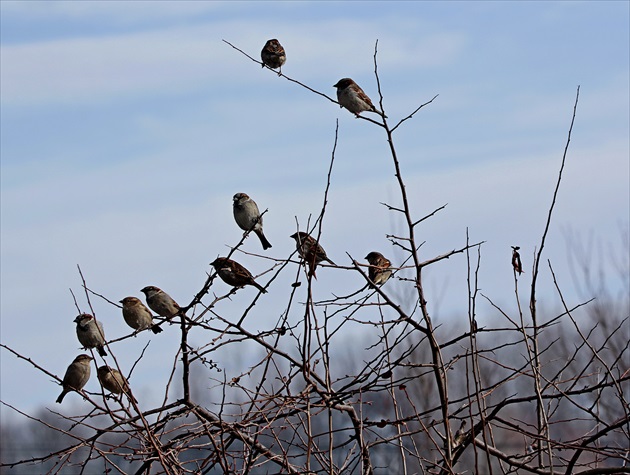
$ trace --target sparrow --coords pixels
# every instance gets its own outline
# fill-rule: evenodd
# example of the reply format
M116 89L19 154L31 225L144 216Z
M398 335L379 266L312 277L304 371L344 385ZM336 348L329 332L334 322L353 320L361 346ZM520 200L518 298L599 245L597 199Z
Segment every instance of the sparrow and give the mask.
M344 107L354 114L358 117L361 112L366 111L374 112L386 118L386 116L381 111L377 110L370 99L360 87L350 78L342 78L333 87L337 87L337 97L340 107Z
M103 347L105 340L104 330L102 324L95 319L92 315L84 313L77 316L74 320L76 324L76 332L79 341L84 348L96 348L98 352L102 357L107 356L107 354Z
M269 39L266 43L261 52L261 58L263 63L262 67L266 66L272 69L279 69L278 75L281 75L281 67L286 61L286 54L284 49L277 39Z
M251 285L256 287L263 293L268 293L265 289L255 281L252 275L248 270L238 263L230 259L223 257L219 257L209 264L214 267L221 279L229 285L236 287L243 287L246 285Z
M118 395L123 392L137 404L138 401L131 395L128 383L122 374L118 370L105 365L102 366L97 369L97 377L103 388L113 393Z
M513 250L512 257L512 265L516 273L517 271L519 275L523 272L522 267L520 255L518 251L521 248L518 246L511 246Z
M272 246L264 236L262 227L263 223L257 204L246 193L236 193L233 198L233 212L236 222L241 229L247 232L252 231L257 235L261 242L264 251Z
M296 248L299 255L303 258L309 269L308 275L316 278L315 270L317 265L323 261L326 261L333 265L337 265L326 256L326 253L316 240L305 232L297 232L290 236L292 238L296 240Z
M392 273L391 268L391 262L380 253L373 251L368 254L365 258L369 263L370 265L368 272L370 280L377 285L383 285L390 277Z
M93 359L92 357L86 354L79 354L68 367L62 381L63 390L55 402L60 404L63 400L66 394L73 390L79 392L85 385L89 379L91 371L90 363Z
M166 293L160 289L154 286L147 286L140 290L145 294L147 303L150 309L157 313L157 314L170 320L173 317L181 313L181 307Z
M125 322L133 329L139 331L149 328L156 334L162 332L162 328L158 325L153 323L153 316L149 309L137 298L132 296L131 296L123 298L120 302L123 305L122 312Z

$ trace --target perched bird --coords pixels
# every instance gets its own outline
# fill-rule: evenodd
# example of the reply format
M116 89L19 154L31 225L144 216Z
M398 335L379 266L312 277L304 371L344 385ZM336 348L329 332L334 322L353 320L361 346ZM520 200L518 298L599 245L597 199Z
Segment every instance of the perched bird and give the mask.
M377 285L383 285L390 277L392 273L391 268L391 262L380 253L373 251L368 254L365 258L369 263L370 265L368 273L371 281Z
M137 404L137 400L131 394L127 380L124 377L118 370L105 365L102 366L97 369L97 377L103 388L113 393L118 395L124 392L124 393Z
M263 221L257 205L246 193L236 193L233 198L233 212L236 222L241 229L247 232L252 231L257 235L261 242L264 251L272 246L263 234Z
M95 319L91 314L84 313L77 316L74 320L76 324L76 332L79 341L84 348L96 348L98 352L101 356L108 356L103 346L105 342L105 336L102 324Z
M92 357L86 354L79 354L68 367L64 376L62 383L63 389L56 401L56 403L61 403L63 400L66 394L73 390L78 392L85 386L89 379L91 371L90 363L93 359Z
M460 427L456 432L453 439L453 442L455 446L461 445L461 444L465 439L467 435L467 431L465 429L467 424L467 420L463 419L460 425Z
M257 288L263 293L267 293L265 289L255 281L252 275L248 270L238 263L230 259L222 257L218 257L211 264L216 270L221 279L228 284L235 287L243 287L246 285L251 285Z
M281 67L286 61L286 54L284 49L277 39L269 39L266 43L261 52L261 58L263 63L263 67L266 66L272 69L279 69L278 75L281 75Z
M181 307L166 293L160 289L154 286L147 286L140 290L145 294L147 303L150 309L157 313L157 314L170 320L173 317L181 313Z
M323 261L326 261L333 265L336 265L327 256L325 251L313 237L304 232L297 232L290 236L291 238L295 239L297 252L304 260L308 267L308 275L316 278L315 270L317 265Z
M137 298L132 296L131 296L123 298L120 302L123 305L122 312L125 322L133 329L139 331L149 328L156 334L162 332L162 328L158 325L153 323L153 316L149 309Z
M337 97L340 107L344 107L358 117L361 112L366 111L370 111L386 117L382 112L376 109L370 99L360 87L350 78L342 78L333 87L337 87Z
M512 264L515 272L518 272L519 275L523 272L520 255L518 251L521 248L518 246L511 246L513 250L512 257Z

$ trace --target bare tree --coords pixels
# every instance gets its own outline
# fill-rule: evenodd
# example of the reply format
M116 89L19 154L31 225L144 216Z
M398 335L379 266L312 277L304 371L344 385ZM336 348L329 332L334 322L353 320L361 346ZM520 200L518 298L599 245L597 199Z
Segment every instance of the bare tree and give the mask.
M400 230L387 236L400 259L387 284L380 285L370 278L371 268L349 252L349 266L320 262L361 279L363 287L349 295L316 300L312 291L317 282L305 263L314 267L316 258L294 253L282 259L270 259L269 282L297 268L294 282L273 329L253 333L245 321L261 295L260 290L235 319L229 299L239 288L218 295L213 271L192 299L170 322L178 327L180 345L171 358L170 377L159 406L141 410L130 393L117 396L83 392L89 411L70 417L54 412L30 415L13 408L36 425L61 435L61 443L15 460L1 459L7 474L35 464L39 472L195 473L363 473L473 473L597 474L630 472L628 446L630 427L627 314L609 321L600 316L585 324L574 317L579 308L593 308L590 298L576 304L564 301L562 283L554 281L564 309L549 319L540 313L537 305L538 275L546 265L553 276L552 261L542 259L562 178L579 98L577 91L567 142L530 279L527 306L519 298L518 285L524 281L517 264L513 272L517 314L510 313L479 292L478 277L483 242L465 242L429 259L422 259L417 230L445 206L421 216L412 208L394 139L396 131L433 102L436 96L412 109L404 118L389 123L377 67L377 43L374 53L374 71L382 114L356 117L385 135L398 193L398 203L384 204L402 223ZM467 260L468 321L459 328L437 326L428 308L424 282L425 270L450 258ZM325 218L338 137L336 128L320 215L296 230L310 234L317 242L326 232ZM247 364L231 379L215 369L222 350L258 355L254 364ZM498 317L492 327L480 327L476 321L479 297L491 303ZM4 349L61 383L61 379L39 363L3 344ZM278 76L338 105L335 99L279 72ZM122 371L115 358L117 343L133 334L106 342L114 366ZM102 298L116 305L90 288L81 274L85 299ZM367 335L349 350L345 334ZM201 336L207 345L191 345L191 336ZM227 257L241 251L244 235ZM227 42L257 64L262 63Z

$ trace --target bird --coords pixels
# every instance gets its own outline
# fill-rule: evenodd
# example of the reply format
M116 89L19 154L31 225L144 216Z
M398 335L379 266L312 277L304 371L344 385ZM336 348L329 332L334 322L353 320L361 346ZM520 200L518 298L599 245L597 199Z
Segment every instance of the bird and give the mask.
M219 257L209 264L214 267L221 279L229 285L236 287L243 287L246 285L251 285L257 287L263 294L268 292L259 284L255 281L251 273L244 267L240 264L230 259L223 257Z
M239 227L246 232L252 231L257 235L261 242L264 251L272 246L263 234L263 221L257 205L246 193L236 193L233 198L233 212L235 220Z
M117 370L106 365L100 366L97 371L97 377L103 388L104 388L110 392L118 395L124 392L125 394L137 404L138 401L133 396L130 391L128 383L124 376Z
M66 394L73 390L78 392L84 387L90 378L91 370L90 363L93 359L92 357L86 354L79 354L68 367L62 381L63 390L55 402L60 404L63 400Z
M524 272L522 268L522 265L520 255L518 251L521 248L518 246L511 246L513 250L512 255L512 265L514 269L514 271L518 273L519 275Z
M369 262L370 266L368 272L369 277L372 282L377 285L382 285L392 276L391 262L380 253L372 251L364 258Z
M123 304L122 313L125 321L132 329L139 331L150 328L153 333L157 334L163 331L159 325L153 323L153 316L149 309L137 298L132 296L128 296L119 301Z
M342 106L359 117L360 112L367 111L374 112L386 118L386 116L381 111L377 110L368 96L356 83L356 82L349 78L342 78L333 87L337 87L337 98L341 108Z
M182 310L178 303L165 292L154 286L147 286L140 290L145 294L147 303L150 309L157 313L157 314L170 320L172 318L177 315L182 314Z
M75 318L77 336L79 341L84 348L96 348L98 352L101 356L108 356L103 346L105 342L105 336L102 324L95 319L92 315L86 313L82 313Z
M284 49L277 39L269 39L266 43L261 52L262 67L266 66L272 69L279 69L278 75L281 76L281 67L286 61L286 54Z
M290 236L292 238L296 241L296 248L299 254L304 260L308 268L308 275L316 278L315 270L317 265L323 261L326 261L333 265L337 265L327 257L326 253L319 243L315 239L305 232L297 232Z

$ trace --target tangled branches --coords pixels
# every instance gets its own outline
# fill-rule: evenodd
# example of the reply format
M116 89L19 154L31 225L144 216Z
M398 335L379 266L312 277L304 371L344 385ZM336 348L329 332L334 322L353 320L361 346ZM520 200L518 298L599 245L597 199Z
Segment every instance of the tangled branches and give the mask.
M6 470L39 463L49 473L105 471L123 473L288 473L292 474L459 473L629 473L628 341L623 332L625 319L603 333L596 323L588 329L573 316L576 310L590 302L571 305L563 300L564 312L546 320L539 315L535 296L541 256L566 160L570 134L534 268L528 314L521 309L518 290L520 270L515 267L514 286L519 311L513 315L485 296L505 324L484 328L477 324L478 274L483 242L469 243L430 258L422 257L416 230L444 207L418 218L408 198L401 161L395 146L395 132L438 96L414 108L392 126L389 122L378 73L376 47L373 60L380 107L363 98L365 108L356 110L340 90L338 101L280 72L278 76L336 104L344 105L369 127L377 127L387 141L401 205L385 204L404 224L402 233L387 236L399 261L395 264L383 256L384 264L365 263L348 252L348 264L330 261L319 243L326 240L325 216L339 133L337 126L321 209L316 219L296 233L297 251L281 258L266 258L270 266L263 279L245 274L246 291L238 285L226 293L210 294L222 267L210 273L190 302L158 320L171 338L177 332L180 344L170 358L172 364L161 406L147 408L120 384L120 395L83 391L85 413L70 417L54 412L54 420L18 412L64 437L64 445L41 456L1 461ZM447 259L466 257L469 303L466 329L436 326L429 309L422 271ZM299 267L274 327L263 331L253 331L247 318L271 283L303 261L308 265ZM348 274L359 283L353 294L319 299L314 269L317 265ZM221 354L261 355L230 378L220 369ZM229 298L241 291L254 295L247 306L235 313ZM4 349L61 383L49 369L3 344ZM129 376L116 362L116 344L132 334L105 343L116 369ZM91 289L81 275L87 302L95 296L119 306ZM232 258L256 222L226 257ZM369 335L367 344L347 335ZM255 63L263 64L227 42ZM562 296L562 286L556 281L557 295ZM377 282L375 271L386 272ZM211 390L198 383L211 381Z

